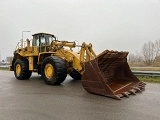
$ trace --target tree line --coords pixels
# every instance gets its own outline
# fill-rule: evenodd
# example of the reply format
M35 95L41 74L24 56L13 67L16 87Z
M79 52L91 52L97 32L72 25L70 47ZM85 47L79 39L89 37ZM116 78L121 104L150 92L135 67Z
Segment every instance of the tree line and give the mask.
M133 53L129 54L128 59L129 64L132 65L138 65L153 66L160 66L160 40L157 40L153 41L149 41L145 43L144 44L142 47L141 51L140 53L132 54Z

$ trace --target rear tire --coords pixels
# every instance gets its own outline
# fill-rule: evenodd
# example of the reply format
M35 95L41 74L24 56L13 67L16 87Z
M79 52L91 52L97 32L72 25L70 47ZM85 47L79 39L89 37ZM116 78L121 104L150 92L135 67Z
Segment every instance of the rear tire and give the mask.
M15 77L19 80L22 80L29 79L32 73L32 71L29 71L29 66L28 61L24 59L25 60L17 59L14 64L14 73Z
M56 56L50 56L46 58L45 58L42 64L41 71L42 78L43 78L45 83L49 85L56 85L62 83L65 79L67 75L67 71L66 62L62 59Z
M81 74L75 70L73 70L69 75L75 80L81 80Z

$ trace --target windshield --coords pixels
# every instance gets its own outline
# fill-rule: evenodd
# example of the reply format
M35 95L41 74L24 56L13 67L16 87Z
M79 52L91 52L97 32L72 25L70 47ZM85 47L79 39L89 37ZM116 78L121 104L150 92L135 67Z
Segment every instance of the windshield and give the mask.
M44 37L46 44L46 45L50 45L53 40L53 37L49 35L44 35L43 39Z
M50 45L54 38L55 37L53 37L50 35L46 35L42 34L44 35L37 35L33 36L33 38L32 45L35 46L40 46L41 42L43 45Z

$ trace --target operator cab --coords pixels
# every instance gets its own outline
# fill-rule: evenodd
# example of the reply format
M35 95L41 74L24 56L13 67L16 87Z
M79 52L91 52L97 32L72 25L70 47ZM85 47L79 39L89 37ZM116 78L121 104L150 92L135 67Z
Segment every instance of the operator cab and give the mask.
M33 37L32 46L36 46L40 49L37 50L40 52L48 52L49 50L50 45L53 40L56 40L56 38L53 34L43 33L37 33L32 35Z

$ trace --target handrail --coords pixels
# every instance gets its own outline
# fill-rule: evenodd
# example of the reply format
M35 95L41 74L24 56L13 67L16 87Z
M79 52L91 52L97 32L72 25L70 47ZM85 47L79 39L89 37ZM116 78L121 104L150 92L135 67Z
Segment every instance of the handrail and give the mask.
M20 49L27 47L27 41L23 41L23 44L22 46L21 44L22 42L18 42L16 47L15 50Z

